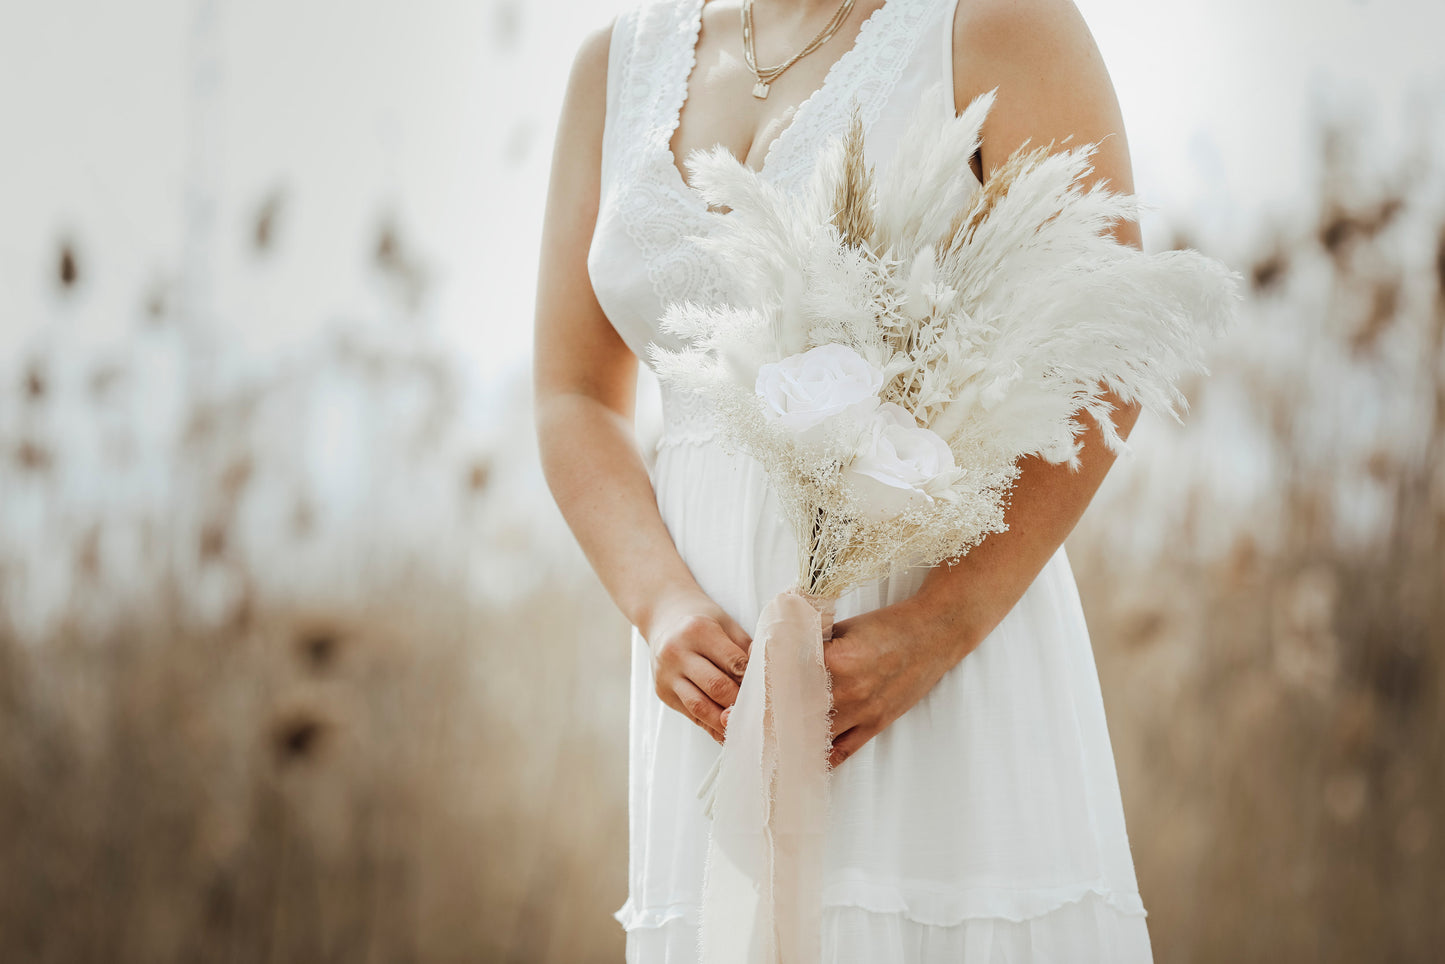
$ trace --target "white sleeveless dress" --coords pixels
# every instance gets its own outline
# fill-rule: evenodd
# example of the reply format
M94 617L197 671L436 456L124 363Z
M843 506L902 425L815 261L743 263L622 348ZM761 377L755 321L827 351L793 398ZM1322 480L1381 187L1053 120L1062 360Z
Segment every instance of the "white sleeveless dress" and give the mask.
M1068 558L1061 547L1001 624L920 702L833 772L826 834L823 957L827 964L892 964L896 962L1045 962L1128 964L1152 960L1089 636ZM616 19L610 44L600 206L587 266L600 305L630 348L645 362L648 342L676 343L656 330L664 305L673 300L726 300L726 281L689 238L711 230L702 201L685 186L668 147L688 90L703 0L645 0ZM663 704L655 693L647 644L634 628L630 703L628 899L616 915L626 932L630 964L686 964L697 961L697 925L709 826L695 793L720 750L700 728ZM682 556L706 593L750 631L766 601L795 581L793 540L758 464L717 445L705 409L663 389L663 432L651 474L660 512ZM862 24L860 34L766 154L763 175L786 190L805 180L821 143L845 129L853 97L861 104L869 162L885 166L921 90L952 75L953 0L889 0ZM908 598L926 572L901 569L838 600L838 619Z

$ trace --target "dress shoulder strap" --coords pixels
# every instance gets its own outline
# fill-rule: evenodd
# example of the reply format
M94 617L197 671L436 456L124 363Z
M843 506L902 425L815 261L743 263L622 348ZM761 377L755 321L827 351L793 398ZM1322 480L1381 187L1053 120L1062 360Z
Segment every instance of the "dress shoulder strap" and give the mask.
M626 79L636 26L636 8L628 8L617 14L611 29L606 79L606 100L600 173L603 193L607 191L614 179L618 144L627 142L625 131L629 118L622 104L622 93L626 86Z
M640 0L618 14L613 24L608 63L606 118L604 128L602 175L604 188L643 156L644 150L660 121L662 107L670 91L670 83L679 73L679 59L691 53L691 48L677 33L686 27L685 0Z
M941 68L939 80L946 85L948 90L953 90L954 55L954 28L959 0L947 0L943 4L943 14L938 27L942 42ZM955 105L955 114L961 105Z

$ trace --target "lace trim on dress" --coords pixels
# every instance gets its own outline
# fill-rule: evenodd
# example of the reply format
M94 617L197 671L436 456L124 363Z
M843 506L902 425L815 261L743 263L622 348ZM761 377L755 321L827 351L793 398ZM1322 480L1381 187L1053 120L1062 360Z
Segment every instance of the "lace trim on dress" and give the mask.
M692 0L696 15L680 20L679 15L686 4L664 1L646 3L636 11L636 28L622 63L624 83L619 96L619 116L627 120L614 146L618 150L619 178L618 211L629 236L643 254L649 280L660 305L684 299L707 305L724 301L722 272L687 238L707 231L706 209L697 201L686 197L667 180L657 165L658 143L665 150L677 126L685 85L695 63L695 46L701 23L701 2Z
M663 429L656 446L657 451L672 446L688 444L705 444L717 436L715 417L703 398L693 393L672 389L664 383L661 387Z
M992 919L1018 923L1043 917L1067 905L1095 897L1123 916L1148 917L1137 891L1126 893L1112 890L1101 881L1067 886L1021 890L997 889L975 889L931 895L914 894L906 897L901 889L890 885L853 879L829 887L824 897L824 908L853 907L876 913L895 914L914 923L937 927L954 927L972 920ZM630 898L613 915L625 930L663 926L671 920L682 918L695 925L699 922L699 909L696 903L675 903L657 907L640 907Z

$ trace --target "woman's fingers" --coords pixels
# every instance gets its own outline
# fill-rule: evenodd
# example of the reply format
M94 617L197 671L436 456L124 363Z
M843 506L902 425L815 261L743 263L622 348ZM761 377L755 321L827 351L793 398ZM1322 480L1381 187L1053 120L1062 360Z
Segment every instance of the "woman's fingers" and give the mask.
M831 696L830 733L836 738L861 723L868 704L869 690L855 673L856 666L837 646L825 651L825 662L829 669Z
M675 681L673 689L685 714L700 725L718 742L722 742L723 728L721 717L722 707L716 703L687 678L680 677Z
M720 670L740 680L746 665L748 656L746 647L729 634L725 622L730 622L725 615L717 618L694 613L665 635L655 654L655 659L664 664L682 665L689 653L697 653L712 661Z
M720 743L724 728L721 712L736 701L741 680L746 670L750 640L726 613L693 611L668 620L652 646L654 680L658 694L666 704L703 726Z
M856 726L847 730L833 740L828 762L830 767L836 767L853 754L863 745L876 734L861 727Z
M711 660L692 654L683 668L684 674L697 688L719 706L719 715L722 707L729 707L736 702L740 687L738 682L723 672Z
M738 623L723 612L718 621L724 633L728 638L742 653L745 658L750 651L751 637ZM741 675L740 671L737 675Z
M748 658L748 651L739 645L732 639L723 634L713 633L700 640L698 651L717 667L736 681L740 681L746 669Z

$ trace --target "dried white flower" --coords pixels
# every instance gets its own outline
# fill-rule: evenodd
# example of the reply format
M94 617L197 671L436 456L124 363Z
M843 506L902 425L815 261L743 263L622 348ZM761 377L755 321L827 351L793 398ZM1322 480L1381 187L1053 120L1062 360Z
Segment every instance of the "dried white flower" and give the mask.
M838 344L825 344L776 362L764 364L758 370L754 391L765 403L767 412L780 426L797 435L800 441L815 441L822 437L816 430L825 420L843 418L859 423L879 405L878 395L883 383L883 372L849 347Z
M927 508L937 498L951 499L955 497L952 487L963 472L955 464L953 453L945 441L935 433L920 426L908 411L895 403L886 402L875 409L857 455L844 471L844 477L862 501L864 513L870 520L884 522L896 518L910 507Z

